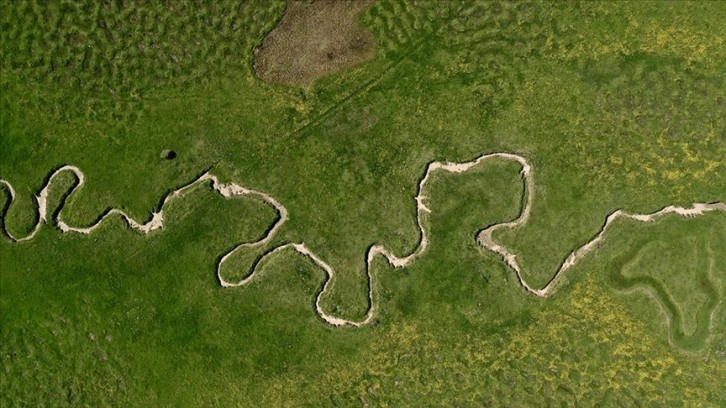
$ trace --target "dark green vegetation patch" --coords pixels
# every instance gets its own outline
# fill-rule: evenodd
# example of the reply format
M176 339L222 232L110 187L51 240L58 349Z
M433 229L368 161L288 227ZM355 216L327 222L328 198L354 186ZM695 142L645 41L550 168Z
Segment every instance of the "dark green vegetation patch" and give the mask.
M375 38L375 55L369 61L319 79L306 90L261 81L253 72L254 50L282 17L287 5L280 1L81 1L0 1L0 177L13 183L18 197L11 207L3 198L3 224L18 236L36 224L33 198L52 170L67 162L84 170L87 184L67 201L63 219L70 225L89 225L109 207L119 207L136 219L145 221L165 193L209 169L222 178L268 193L287 207L291 217L270 245L303 241L339 272L321 304L329 314L359 320L368 308L363 254L373 242L405 254L418 243L413 197L428 161L466 161L486 152L505 151L525 156L534 166L534 200L529 223L493 237L516 253L527 281L538 288L549 280L567 255L593 237L611 212L649 213L665 206L726 200L726 76L726 7L722 2L538 3L378 0L359 19ZM214 277L215 258L239 241L258 239L276 215L256 200L225 200L201 187L169 206L164 229L143 237L114 217L91 235L63 234L47 225L29 243L0 242L0 398L3 406L372 406L595 405L724 405L726 369L726 282L725 213L716 211L700 218L665 217L652 224L618 220L593 255L571 270L555 295L543 300L526 294L500 258L478 246L473 237L483 227L516 218L521 205L519 169L509 162L491 162L470 173L435 177L429 197L431 248L412 266L395 271L381 261L373 265L378 296L376 324L357 329L328 327L314 312L313 303L325 275L307 259L289 251L270 259L246 288L222 289ZM57 204L73 177L64 174L51 189L49 201ZM237 275L244 275L257 252L236 259Z

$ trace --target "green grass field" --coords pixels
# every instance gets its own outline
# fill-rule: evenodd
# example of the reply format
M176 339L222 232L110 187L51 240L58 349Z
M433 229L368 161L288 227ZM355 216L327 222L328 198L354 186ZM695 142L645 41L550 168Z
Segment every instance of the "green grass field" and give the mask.
M85 172L85 185L68 196L74 177L64 172L51 185L47 208L72 226L90 226L107 208L119 208L142 223L159 207L162 196L209 170L222 180L268 193L288 209L289 219L266 246L237 254L227 265L224 276L241 279L261 254L283 243L304 243L337 271L320 302L326 314L361 321L369 308L365 253L377 243L402 256L415 249L419 240L414 197L428 162L464 162L489 152L511 152L527 158L533 169L533 200L528 223L493 236L516 255L527 283L542 288L570 253L593 238L613 210L644 214L666 207L726 201L726 4L718 2L508 2L379 0L361 13L360 22L376 39L371 60L320 79L307 90L263 81L254 74L254 51L285 13L285 1L0 1L0 178L11 183L18 197L10 204L8 187L0 195L2 227L15 237L29 233L37 221L36 195L56 168L69 163ZM566 273L553 295L541 299L526 293L502 258L476 244L478 230L517 218L524 203L518 165L495 159L463 174L434 173L427 193L429 248L412 264L396 270L378 257L372 266L375 319L363 327L332 327L315 312L315 299L327 277L310 259L288 249L263 260L249 286L222 289L214 273L219 257L238 243L260 239L279 216L260 200L243 197L226 200L203 184L164 208L164 229L142 235L114 216L90 234L63 233L50 222L29 242L0 239L0 406L721 406L726 404L726 307L726 211L689 218L670 215L651 223L617 220L594 251ZM166 149L177 153L173 161L160 156Z

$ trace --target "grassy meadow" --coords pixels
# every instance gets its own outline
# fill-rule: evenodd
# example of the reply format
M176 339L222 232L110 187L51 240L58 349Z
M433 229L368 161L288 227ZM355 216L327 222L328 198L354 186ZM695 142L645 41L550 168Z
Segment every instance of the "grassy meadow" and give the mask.
M83 169L87 184L66 199L62 219L72 226L90 225L109 207L121 208L137 220L147 221L163 195L209 169L222 180L269 193L289 210L290 219L267 247L238 255L225 273L243 278L259 253L283 242L303 242L338 271L321 303L329 315L360 320L368 310L365 252L374 242L404 255L418 244L414 195L429 161L466 161L488 152L507 151L527 157L534 169L534 200L529 223L515 230L499 232L493 237L516 253L526 280L538 288L546 283L571 251L591 239L615 209L644 214L667 206L726 200L726 4L715 2L511 2L378 0L360 14L359 23L375 36L372 59L319 79L306 89L262 81L254 71L254 51L285 13L285 1L27 1L0 1L0 178L11 182L19 196L11 206L6 188L0 196L2 226L16 236L30 232L37 218L34 197L53 170L67 163ZM379 259L373 267L376 322L363 328L331 328L315 313L314 302L325 273L296 252L286 250L258 265L257 278L244 288L220 288L214 270L218 257L237 243L259 239L276 219L275 211L257 199L224 199L202 185L165 209L165 227L144 237L114 217L91 235L65 234L48 224L28 243L0 239L0 397L1 406L618 406L718 406L726 404L726 307L726 212L713 212L698 218L665 217L651 224L618 220L596 251L570 271L554 296L542 300L526 294L501 258L477 246L474 235L484 227L516 218L521 210L522 180L514 163L492 160L465 174L435 173L428 193L430 249L406 269L394 269ZM56 210L75 180L65 173L51 187L48 207ZM167 148L178 154L172 161L160 156Z

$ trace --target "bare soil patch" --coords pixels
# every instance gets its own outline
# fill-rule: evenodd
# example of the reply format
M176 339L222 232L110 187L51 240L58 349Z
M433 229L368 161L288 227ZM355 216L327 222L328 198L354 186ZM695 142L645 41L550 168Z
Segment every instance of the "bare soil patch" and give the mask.
M255 50L254 68L258 76L264 80L308 89L315 80L366 60L373 56L375 40L373 34L366 28L359 25L359 16L362 11L373 3L373 0L317 0L311 3L300 1L289 1L284 15L279 23L264 39L260 47Z

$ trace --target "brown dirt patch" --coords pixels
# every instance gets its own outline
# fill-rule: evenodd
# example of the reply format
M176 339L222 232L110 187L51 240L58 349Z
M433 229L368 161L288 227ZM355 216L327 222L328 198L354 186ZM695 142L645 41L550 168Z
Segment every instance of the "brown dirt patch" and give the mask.
M372 4L374 0L317 0L310 4L302 1L290 1L280 22L264 39L261 46L255 50L254 68L258 76L263 80L295 86L307 89L317 79L369 59L373 55L375 39L370 31L359 24L359 15L364 9Z

